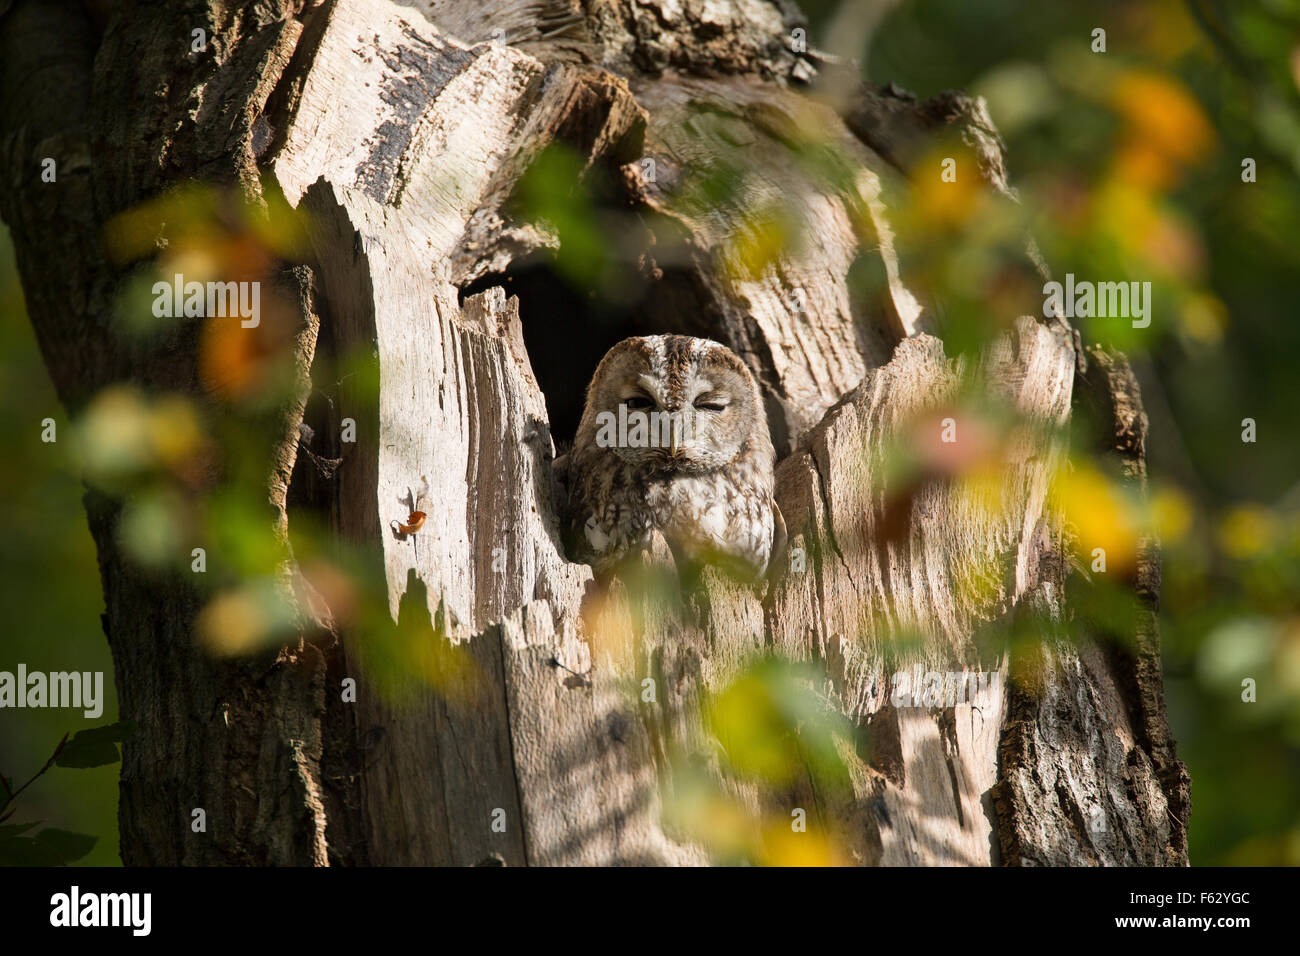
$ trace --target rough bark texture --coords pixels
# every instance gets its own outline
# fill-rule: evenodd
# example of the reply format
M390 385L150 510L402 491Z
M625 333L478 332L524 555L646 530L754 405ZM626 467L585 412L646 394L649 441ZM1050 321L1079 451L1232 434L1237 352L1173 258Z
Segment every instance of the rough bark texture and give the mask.
M0 210L14 237L30 315L56 387L73 414L100 387L124 379L200 395L192 336L138 355L114 339L108 322L125 270L105 258L97 238L111 215L190 177L234 184L256 199L269 183L313 216L313 266L284 276L302 318L295 341L303 386L280 414L266 470L272 532L287 544L295 494L310 502L386 581L393 627L465 649L464 707L432 690L398 707L374 692L359 669L358 643L377 637L332 628L328 615L302 610L302 638L267 660L213 662L191 640L199 599L184 582L147 579L119 551L115 529L122 502L92 490L86 501L99 554L122 714L140 726L123 750L121 845L126 863L706 863L707 851L660 819L682 753L726 778L699 723L700 708L755 648L822 663L828 676L818 691L854 730L840 749L852 786L824 794L807 778L780 792L724 779L742 806L786 815L799 806L841 834L850 858L863 864L1184 863L1189 788L1164 719L1155 619L1159 567L1152 544L1137 573L1138 633L1044 641L1029 664L980 639L992 626L1028 614L1059 637L1071 631L1061 530L1046 506L1048 478L1062 451L1051 436L1081 399L1103 410L1128 478L1142 481L1144 420L1135 384L1121 358L1079 355L1068 328L1020 318L977 364L955 363L928 329L894 249L880 186L936 128L955 127L975 152L990 186L1010 195L999 139L980 103L957 95L926 103L862 86L839 104L812 97L819 60L790 51L797 11L782 3L536 0L494 5L456 0L249 3L160 0L98 15L99 5L23 0L0 6ZM633 589L595 587L589 568L565 560L553 509L554 407L533 343L549 322L560 337L588 334L537 296L502 289L557 238L512 216L512 198L528 164L553 142L579 155L589 176L620 185L611 201L675 232L685 252L644 266L656 289L639 321L654 330L705 333L735 348L761 381L779 449L778 500L806 564L761 593L711 576L679 606L646 608ZM991 511L943 480L895 488L871 462L971 382L1035 425L1010 445L1002 501ZM674 199L687 172L741 158L749 206L777 201L796 211L812 238L754 275L730 266L727 238L744 225L724 210L706 216ZM914 664L939 670L980 669L1012 677L955 706L893 708L885 678ZM381 385L377 404L345 382L313 386L329 403L309 407L307 377L317 351L373 354ZM809 118L842 165L828 181L791 174ZM878 301L855 300L846 276L865 259L885 277ZM622 682L654 679L658 701L639 705ZM430 515L417 535L392 530L412 505ZM922 636L902 657L884 637L902 627ZM193 835L185 824L192 806L208 810L210 833ZM596 620L623 620L625 642L604 640ZM342 677L363 678L357 704L339 701ZM38 182L45 155L60 157L58 185ZM213 37L206 54L185 55L194 27ZM338 444L341 419L356 421L358 443ZM298 448L305 415L317 440Z
M1190 782L1184 766L1176 759L1161 693L1156 615L1160 577L1158 543L1143 541L1133 577L1133 633L1090 632L1086 624L1074 629L1071 642L1058 617L1047 639L1023 665L1022 675L1010 697L1008 719L1001 746L1002 777L994 791L1007 862L1022 865L1114 864L1136 866L1186 864L1186 828L1190 810ZM1083 401L1099 426L1098 450L1108 455L1121 479L1144 485L1146 424L1136 380L1124 357L1093 348L1081 362L1077 382Z

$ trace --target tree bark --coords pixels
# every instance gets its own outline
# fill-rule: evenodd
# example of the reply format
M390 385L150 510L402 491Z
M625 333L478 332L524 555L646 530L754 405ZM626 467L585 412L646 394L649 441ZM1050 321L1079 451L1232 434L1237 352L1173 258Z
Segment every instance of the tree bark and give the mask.
M301 635L271 655L216 660L193 641L202 597L181 576L161 581L135 567L117 542L123 500L95 487L85 497L99 558L122 717L138 727L123 749L120 846L126 864L516 864L709 863L708 847L664 818L679 754L698 760L753 818L806 808L858 864L1185 864L1189 790L1164 714L1155 613L1159 581L1157 543L1146 542L1132 589L1136 633L1079 633L1067 595L1078 582L1047 489L1073 409L1086 402L1127 481L1142 482L1145 415L1123 357L1081 350L1066 323L1020 318L974 363L948 357L895 249L886 195L906 187L904 159L939 131L956 132L974 152L988 188L1011 197L999 140L980 102L953 93L927 103L862 85L826 96L818 80L833 70L788 42L801 17L787 2L364 0L159 0L130 6L17 0L0 3L0 211L13 236L30 316L58 395L74 416L102 388L124 380L205 399L194 327L147 351L116 337L110 318L129 273L99 242L113 216L192 178L231 186L257 202L271 189L311 215L311 268L285 269L279 283L298 313L292 341L300 382L275 414L265 470L268 533L283 545L284 585L298 603ZM550 464L582 394L562 353L650 330L707 335L733 347L761 382L779 454L777 499L806 565L757 590L712 575L679 606L644 608L633 589L604 590L561 549ZM821 695L849 729L838 745L850 785L825 793L810 774L786 787L753 786L727 771L700 714L753 650L822 664ZM631 238L648 294L612 324L569 300L547 264L561 237L515 215L521 179L549 146L578 156L584 176L647 226ZM1008 447L1001 501L992 512L943 480L897 488L873 463L972 383L1036 426ZM299 514L322 516L388 590L387 635L350 627L300 584L291 539ZM801 221L808 237L756 271L737 266L738 205L703 212L678 201L678 186L699 170L732 162L746 166L745 208L778 204ZM463 675L399 704L379 692L365 649L402 636L463 654ZM985 668L1005 678L952 706L894 707L887 673ZM312 376L323 357L367 355L381 382L377 401L354 380ZM1042 633L1030 654L983 645L989 628L1025 619ZM810 121L839 164L827 179L797 173ZM848 277L863 266L878 271L880 295L863 302ZM393 531L411 509L429 515L417 534ZM920 636L901 657L887 636L903 628ZM657 688L653 704L627 692L627 677ZM207 53L187 54L193 29L207 30ZM57 183L39 181L45 156L58 158ZM189 829L191 808L206 808L209 832ZM362 684L355 704L339 694L346 677ZM340 439L343 419L355 421L356 444Z

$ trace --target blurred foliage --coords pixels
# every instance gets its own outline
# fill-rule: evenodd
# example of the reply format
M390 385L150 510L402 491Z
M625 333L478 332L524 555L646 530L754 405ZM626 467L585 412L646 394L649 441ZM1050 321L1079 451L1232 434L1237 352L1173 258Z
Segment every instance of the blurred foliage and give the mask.
M1079 437L1054 475L1050 497L1075 550L1071 600L1080 624L1122 637L1133 634L1133 602L1123 583L1151 535L1165 545L1161 622L1171 723L1194 782L1190 856L1194 863L1300 863L1300 474L1290 426L1293 368L1300 344L1292 297L1300 259L1300 1L1136 0L1105 2L809 0L810 42L862 63L866 77L929 96L951 87L982 94L1006 143L1014 203L980 185L977 157L960 138L937 141L880 184L904 274L951 355L976 355L1021 314L1043 315L1045 290L1025 251L1031 235L1057 279L1152 283L1152 324L1138 329L1124 318L1074 318L1086 341L1122 348L1135 359L1150 417L1148 495L1120 481ZM164 195L112 222L104 242L130 276L121 289L117 334L142 351L194 336L193 388L180 391L113 385L69 422L55 401L25 318L7 240L0 258L0 429L12 454L1 463L3 599L10 630L3 667L22 660L31 670L112 670L101 631L96 559L79 500L84 480L124 500L119 544L148 575L185 575L203 597L197 636L213 654L267 654L288 636L314 632L323 617L353 636L369 676L392 696L427 687L470 708L486 688L447 608L409 580L400 608L391 608L383 568L336 539L323 516L296 514L291 530L278 527L265 495L282 411L304 385L295 354L300 319L286 271L306 258L305 223L272 194L257 207L197 184ZM826 677L769 656L750 661L704 703L714 758L675 754L669 817L727 862L841 864L834 824L809 811L806 832L744 795L760 788L833 797L852 789L842 754L853 734L817 694ZM715 159L690 172L662 168L664 208L729 230L719 238L718 280L735 285L771 276L807 249L800 192L838 194L863 237L873 230L858 176L823 108L792 119L773 109L758 134L723 109L692 113L682 133L714 144ZM558 147L538 154L514 196L514 213L546 235L557 275L589 298L629 307L660 268L686 261L680 228L609 201L620 189L576 155ZM1045 436L974 390L938 399L871 462L888 488L881 534L903 536L920 495L942 482L958 505L997 523L1017 453ZM100 762L116 744L91 734L70 739L22 794L22 813L102 836L0 821L0 838L32 858L113 862L114 772L86 769L75 787L59 784L60 767ZM188 280L262 283L261 323L156 316L153 288L180 273ZM630 667L646 608L598 593L585 608L594 656ZM362 434L377 416L377 367L370 353L321 358L311 372L317 391L348 395ZM69 717L43 709L1 714L0 767L40 765ZM954 556L958 589L988 604L997 599L1003 578L976 555ZM864 258L849 275L860 302L884 294L884 275ZM917 649L924 639L898 621L892 651ZM41 442L44 418L55 419L59 441ZM1256 421L1257 440L1242 442L1244 418ZM1094 51L1096 28L1106 30L1106 52ZM962 439L938 438L951 419Z
M32 833L41 821L8 823L19 809L14 804L23 793L53 767L84 768L102 767L118 763L120 756L117 746L131 730L130 722L122 722L80 731L70 737L65 733L49 758L34 775L22 784L0 774L0 845L0 865L58 866L73 863L87 856L98 841L97 837L53 827L45 827Z
M70 448L71 425L56 398L24 310L8 232L0 226L0 430L6 454L0 457L0 493L6 504L0 511L0 603L6 619L0 668L12 672L20 661L31 671L103 671L103 720L117 719L117 701L111 658L99 618L104 608L94 547L81 501L83 490ZM117 766L107 764L90 769L71 770L55 766L37 778L12 808L16 815L2 824L8 835L35 840L32 830L41 820L58 830L89 834L97 838L89 850L76 855L61 845L61 858L95 866L119 863L117 836ZM84 722L80 711L56 709L0 710L0 771L12 780L25 769L41 766L64 735ZM43 418L54 418L58 442L42 442ZM47 859L45 850L28 846L34 852Z
M984 337L968 334L1042 306L1036 282L1010 311L1004 290L1021 285L1018 236L1022 221L1034 235L1055 278L1153 282L1153 322L1144 330L1118 319L1074 319L1086 340L1123 348L1135 360L1151 425L1147 445L1151 488L1144 502L1076 451L1053 491L1075 535L1080 567L1090 569L1093 547L1107 548L1110 576L1129 561L1138 536L1155 530L1164 545L1161 623L1169 713L1179 751L1193 778L1190 856L1193 864L1300 864L1300 483L1300 445L1293 437L1294 367L1300 347L1294 300L1300 257L1300 4L1296 0L1080 2L926 0L866 5L886 10L872 36L831 31L844 6L809 0L813 43L862 59L869 80L896 83L924 98L954 87L983 95L1007 147L1009 175L1021 198L1019 211L951 191L946 214L935 214L939 155L957 156L959 173L970 169L955 152L929 154L911 169L916 191L901 230L923 265L921 287L939 303L945 342L971 349ZM1123 632L1126 600L1096 574L1083 614ZM1255 443L1241 441L1246 417L1258 423ZM1106 30L1106 53L1092 52L1096 28ZM1257 681L1255 704L1243 701L1246 678ZM1256 182L1243 182L1244 160L1254 159Z
M108 225L106 243L122 262L140 260L124 294L123 316L148 310L130 296L181 273L186 281L260 282L261 322L249 328L236 315L199 318L198 393L146 395L133 386L114 386L99 392L75 426L78 457L88 483L126 498L118 535L127 555L154 574L182 574L207 599L195 622L197 639L214 655L244 655L270 652L297 635L320 636L325 626L357 638L353 649L374 685L395 699L432 685L452 701L473 701L480 692L479 674L454 636L441 602L433 620L411 584L395 621L383 568L334 533L325 517L309 510L296 513L289 529L277 527L265 490L275 465L271 451L281 439L282 412L306 386L296 351L299 317L281 282L283 268L305 259L307 223L270 190L264 206L248 203L223 190L190 184L126 213ZM367 348L337 356L321 355L311 371L319 395L335 396L346 382L347 416L357 421L357 442L377 440L366 424L378 419L378 370L373 353ZM149 337L172 334L164 327L144 329L124 323L121 334Z
M832 866L849 864L840 847L845 843L837 821L824 808L846 805L854 791L839 749L853 737L846 721L816 690L828 682L824 671L766 654L743 663L729 682L711 695L705 706L705 728L717 746L711 762L679 753L672 755L672 787L666 806L666 821L709 850L717 862L734 865L745 863L774 866ZM775 791L788 799L776 806L766 806L759 794Z
M52 392L27 320L7 232L0 261L0 349L0 426L11 454L0 465L0 489L7 497L1 545L3 601L9 626L1 668L13 670L20 661L31 671L104 671L105 715L117 711L113 671L99 616L103 608L96 555L80 500L86 485L123 501L117 539L125 558L161 584L182 578L205 602L196 620L196 638L216 655L269 653L291 636L317 633L316 612L363 638L358 652L377 686L396 697L431 683L453 701L475 691L475 676L462 649L446 641L446 623L415 607L395 624L382 571L336 539L322 519L309 512L296 517L290 541L266 499L285 408L304 388L295 348L301 322L283 271L305 255L303 222L273 196L265 206L250 206L223 190L187 185L111 222L104 240L111 254L133 271L122 288L116 334L137 348L172 348L177 338L192 334L199 354L191 390L165 390L124 383L102 388L70 422ZM89 769L75 786L61 782L61 767L106 765L106 742L83 730L46 763L11 809L21 817L0 829L0 857L13 862L116 863L116 771ZM256 282L260 284L260 321L247 327L238 316L154 316L155 284L180 274L186 282ZM0 711L0 769L38 764L77 713L63 708ZM369 351L321 359L314 370L319 386L337 389L343 382L358 408L377 408L378 378L374 356ZM66 823L94 836L48 827L34 833L32 818ZM53 441L43 441L47 417L54 420Z

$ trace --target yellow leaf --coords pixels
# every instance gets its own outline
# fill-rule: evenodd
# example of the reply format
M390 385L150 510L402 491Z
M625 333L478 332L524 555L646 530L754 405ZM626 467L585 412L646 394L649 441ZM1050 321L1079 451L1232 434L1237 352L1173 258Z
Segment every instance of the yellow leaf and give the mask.
M801 867L827 867L847 865L825 834L814 827L805 832L794 832L790 822L777 818L764 827L762 863L768 866Z
M1232 509L1223 517L1218 530L1218 540L1225 553L1234 558L1244 559L1257 556L1269 548L1273 540L1274 517L1267 509L1257 506L1241 506Z
M1164 185L1183 167L1202 163L1214 146L1216 138L1212 127L1196 99L1179 81L1165 74L1135 70L1122 73L1111 89L1111 103L1126 125L1124 156L1120 163L1121 168L1141 177L1156 177L1163 180L1158 184L1142 179L1137 180L1150 185Z
M1077 533L1079 549L1087 559L1097 547L1104 550L1108 574L1135 568L1140 524L1136 510L1119 489L1097 469L1085 462L1070 470L1064 470L1057 477L1052 490L1053 502Z
M1172 489L1162 489L1153 495L1151 501L1151 513L1153 529L1163 542L1170 543L1177 542L1184 537L1191 523L1192 514L1190 505L1186 497L1179 491Z

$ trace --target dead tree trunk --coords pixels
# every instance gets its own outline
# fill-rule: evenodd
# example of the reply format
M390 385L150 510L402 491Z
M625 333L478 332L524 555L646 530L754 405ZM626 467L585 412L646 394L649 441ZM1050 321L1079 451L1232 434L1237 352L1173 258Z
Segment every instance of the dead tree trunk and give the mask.
M1159 556L1145 548L1132 595L1137 634L1079 634L1070 614L1062 527L1046 505L1049 473L1063 452L1051 436L1083 401L1098 412L1129 479L1142 481L1145 417L1123 358L1081 352L1066 325L1018 318L976 364L949 359L894 250L885 187L905 189L900 159L939 131L962 137L991 189L1007 191L998 139L979 102L954 95L924 104L863 86L834 98L818 94L819 59L790 49L798 15L787 2L386 0L159 0L110 9L70 0L0 0L1 213L13 234L31 318L55 387L73 415L100 389L120 381L202 397L194 327L145 352L116 336L109 318L128 276L100 244L112 216L191 178L232 185L256 201L271 189L312 215L312 269L285 270L282 284L300 313L292 341L302 380L275 414L278 439L266 452L267 531L284 544L285 589L300 595L290 545L298 507L322 516L386 583L391 627L433 646L459 645L473 664L468 707L431 690L399 706L374 691L358 660L375 640L300 596L300 636L269 657L213 660L192 639L201 599L183 577L160 580L135 568L118 543L121 499L92 487L85 498L99 557L122 716L137 722L121 768L121 847L126 864L708 863L708 850L662 818L677 755L701 761L755 817L801 808L836 834L848 860L865 864L1185 864L1188 782L1165 723L1155 624ZM647 330L710 335L741 354L762 384L779 452L778 499L805 563L763 593L711 577L684 607L641 614L627 594L594 609L591 569L565 560L556 523L550 463L584 386L571 356ZM701 709L752 649L823 664L822 694L850 731L836 742L849 785L824 793L808 778L770 789L727 778L700 723ZM549 146L579 157L582 174L607 185L604 201L654 225L635 237L651 292L615 322L568 298L547 262L561 237L514 215L521 178ZM941 481L894 489L871 461L971 380L1037 426L1012 446L995 515ZM803 221L806 239L756 270L733 268L742 221L675 201L693 173L743 161L749 208L779 205ZM892 667L985 668L1010 677L953 706L893 707L881 674ZM360 352L378 369L378 401L350 380L311 380L314 359ZM978 646L987 624L1025 618L1042 633L1029 654ZM834 172L821 180L798 173L811 115ZM882 295L859 302L848 274L861 265L880 270ZM416 494L429 518L417 535L392 532ZM594 614L621 621L626 644L599 640ZM685 253L655 261L660 229L670 229ZM919 636L901 657L887 636L903 627ZM627 677L658 688L652 704L625 690ZM362 681L356 704L340 700L343 678ZM190 831L191 808L206 808L209 832ZM39 180L44 157L59 167L55 184ZM343 419L355 422L356 444L339 440Z

